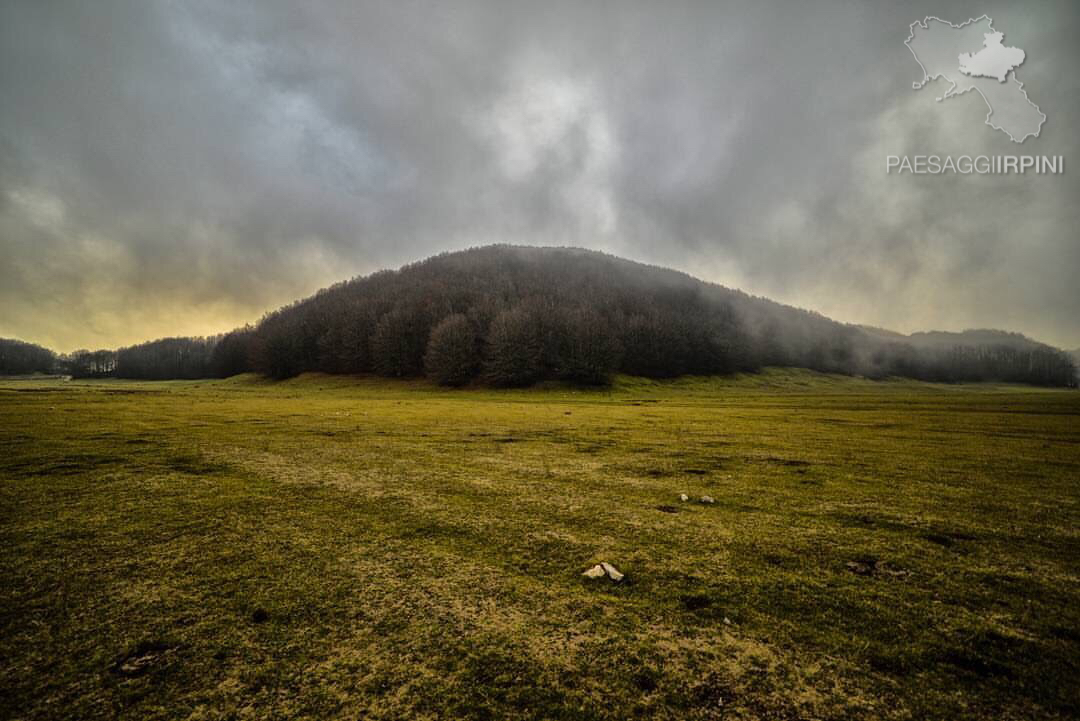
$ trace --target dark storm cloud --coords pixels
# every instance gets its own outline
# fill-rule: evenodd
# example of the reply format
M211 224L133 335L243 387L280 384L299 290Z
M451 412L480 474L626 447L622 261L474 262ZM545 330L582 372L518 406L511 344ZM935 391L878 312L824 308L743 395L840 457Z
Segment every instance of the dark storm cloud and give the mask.
M1075 72L1080 21L1074 2L1004 3L420 3L5 3L0 10L0 299L0 335L15 335L63 349L134 342L157 335L221 331L333 281L451 249L492 242L582 245L666 265L850 320L902 329L1000 326L1063 345L1080 345L1080 295L1071 276L1080 263L1074 175L1036 178L885 176L885 154L1030 153L1076 157L1080 102ZM1018 146L981 123L986 111L974 95L934 104L944 87L911 91L919 69L904 44L910 22L932 14L958 22L985 13L1029 56L1019 75L1048 118L1041 137Z

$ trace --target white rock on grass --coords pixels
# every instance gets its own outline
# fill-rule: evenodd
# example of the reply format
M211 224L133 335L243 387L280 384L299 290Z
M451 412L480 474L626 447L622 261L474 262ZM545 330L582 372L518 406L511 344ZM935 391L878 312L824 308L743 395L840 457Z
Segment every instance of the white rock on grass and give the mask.
M689 495L684 492L679 494L679 497L681 501L685 502L689 500Z
M613 566L606 562L602 562L585 571L582 575L587 578L594 579L598 579L606 576L615 582L619 582L624 578L624 574L620 572Z
M612 581L618 582L622 580L624 576L624 574L620 572L612 565L606 562L602 562L600 565Z
M700 500L702 504L711 504L715 503L714 499L710 496L706 495L703 495Z
M604 577L607 573L599 563L584 572L582 575L588 578L593 579Z

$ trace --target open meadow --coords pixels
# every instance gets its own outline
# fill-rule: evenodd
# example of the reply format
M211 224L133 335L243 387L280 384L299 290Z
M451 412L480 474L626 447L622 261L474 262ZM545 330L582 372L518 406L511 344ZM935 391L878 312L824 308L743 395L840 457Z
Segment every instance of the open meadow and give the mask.
M656 382L620 377L611 389L439 390L427 383L310 375L275 384L249 375L222 381L170 382L15 380L0 382L0 715L12 719L439 718L498 719L702 718L1007 719L1076 718L1080 713L1080 391L873 381L773 369L753 376ZM627 574L621 583L581 575L602 560Z

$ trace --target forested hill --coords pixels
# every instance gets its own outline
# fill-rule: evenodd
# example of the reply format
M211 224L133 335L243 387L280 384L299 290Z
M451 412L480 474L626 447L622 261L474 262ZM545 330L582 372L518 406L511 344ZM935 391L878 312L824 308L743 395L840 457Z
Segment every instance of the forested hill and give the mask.
M991 331L902 335L879 329L842 324L816 314L701 281L683 273L581 249L490 246L436 256L407 266L341 283L265 316L258 324L212 339L165 339L119 350L77 354L69 360L73 374L150 378L190 378L227 375L252 370L280 379L311 370L332 373L376 373L390 377L428 376L445 385L479 383L521 387L551 377L583 383L603 383L617 372L656 378L751 371L764 366L786 366L873 377L901 376L936 381L1001 381L1053 385L1075 385L1074 367L1066 353L1015 334Z
M428 376L449 385L478 381L499 385L525 385L550 377L597 384L616 372L659 378L691 374L722 374L768 366L790 366L875 377L901 376L940 381L991 380L1067 386L1075 381L1070 359L1062 352L1019 335L992 331L971 331L960 334L929 333L907 336L838 323L825 317L696 279L683 273L581 249L491 246L437 256L414 264L343 283L266 316L255 329L241 331L224 341L237 359L243 346L254 369L277 378L314 370L335 373L373 372L392 377Z

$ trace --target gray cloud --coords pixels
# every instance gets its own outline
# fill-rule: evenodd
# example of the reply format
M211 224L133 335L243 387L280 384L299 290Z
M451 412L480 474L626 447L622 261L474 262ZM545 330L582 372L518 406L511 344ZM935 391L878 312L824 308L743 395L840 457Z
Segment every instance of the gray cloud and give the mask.
M0 332L64 349L122 344L167 334L220 332L336 280L447 250L491 242L582 245L666 265L848 320L902 329L1000 326L1065 346L1080 346L1080 296L1073 277L1080 261L1077 177L886 177L885 154L1020 153L1077 156L1080 13L1071 1L1032 3L787 3L335 3L45 3L28 0L0 5ZM1040 137L1018 146L981 123L986 111L975 95L934 103L943 88L910 89L919 71L904 43L910 22L929 14L959 21L986 13L1028 57L1018 75L1049 118Z

